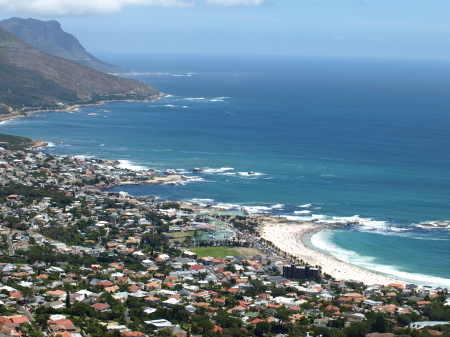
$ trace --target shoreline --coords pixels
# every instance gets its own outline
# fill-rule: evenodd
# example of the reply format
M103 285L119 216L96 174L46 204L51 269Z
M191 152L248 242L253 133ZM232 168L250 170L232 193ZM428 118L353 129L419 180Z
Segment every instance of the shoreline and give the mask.
M32 145L27 148L32 149L36 149L42 147L47 147L49 143L38 140L33 140L33 145Z
M32 110L31 108L27 111L13 111L8 114L0 115L0 122L2 122L13 119L20 118L32 117L31 114L50 112L61 113L59 112L72 113L77 112L77 109L81 107L94 106L101 106L105 105L109 103L122 102L153 102L157 101L166 96L166 94L162 93L157 97L152 99L144 100L146 99L140 100L128 100L124 99L120 100L110 100L100 101L96 103L80 103L63 106L61 108L47 109L42 109Z
M366 284L380 284L399 283L404 284L413 282L401 281L389 276L367 269L362 268L355 265L338 259L329 253L322 251L316 247L308 240L307 235L311 237L321 231L334 226L327 224L320 224L312 222L303 222L297 223L290 221L279 222L277 216L260 213L254 215L267 217L266 221L274 221L277 217L277 222L273 223L265 222L262 229L270 231L268 227L274 227L277 235L283 234L281 238L276 238L277 242L273 241L276 235L272 235L260 236L272 242L283 251L289 254L296 256L313 265L320 265L323 272L328 274L337 279L351 279L360 280ZM130 181L122 181L111 184L97 184L92 186L103 190L120 186L134 185L157 184L179 185L181 181L185 181L190 180L186 177L181 175L169 175L165 176L154 176L152 180ZM102 102L94 104L76 105L68 106L61 110L48 110L54 112L72 112L81 106L100 106L108 103L117 102L123 102L123 100ZM49 144L35 139L35 143L29 149L34 149L47 146ZM16 115L12 116L8 116L5 120L17 118L30 117L27 115ZM288 231L293 227L299 227L300 224L304 227L302 229L298 228L294 231ZM43 111L34 111L27 114L41 112ZM140 171L127 168L126 170L135 171ZM297 251L292 247L301 248Z
M330 253L322 250L314 246L311 241L311 237L324 230L335 228L344 226L342 223L335 223L331 224L306 221L294 222L282 217L273 214L261 213L248 214L249 218L257 219L257 222L261 223L258 229L262 235L261 237L273 243L282 251L286 253L297 257L307 263L314 266L316 265L321 267L323 273L329 274L336 279L360 281L367 285L372 285L376 284L383 285L394 283L406 285L410 283L419 284L416 280L401 280L397 279L393 276L361 267L351 263L339 259ZM89 186L102 190L106 190L114 187L151 184L182 185L182 182L189 181L189 177L178 174L169 174L160 176L157 174L151 179L135 181L128 180L111 183L104 182ZM107 161L106 166L116 167L120 167L120 160L101 159ZM35 144L29 148L34 149L47 146L49 144L35 139ZM123 167L126 171L137 172L141 172L141 170ZM199 207L203 208L200 204Z
M341 227L344 224L336 223L331 224L306 221L294 222L282 217L273 214L261 213L256 213L252 214L247 214L249 218L255 220L260 223L258 227L261 237L271 242L282 251L288 254L296 257L313 266L319 266L322 270L322 272L330 275L337 280L353 280L362 282L367 285L387 285L391 283L404 284L413 283L418 284L417 281L408 281L396 279L395 277L372 270L363 268L349 262L346 262L337 258L332 254L314 246L311 241L311 237L324 230ZM98 184L85 186L105 190L120 186L125 186L153 184L181 185L181 182L190 181L189 177L178 174L169 174L161 176L157 174L150 179L135 181L131 180L119 181L112 183L107 183L103 182ZM28 148L35 150L39 148L48 146L48 143L34 139L34 144ZM120 167L120 160L101 159L107 161L106 166L116 167ZM123 168L127 171L134 172L142 172L141 170L130 168ZM200 205L196 204L201 208L205 208Z
M325 273L338 280L353 280L360 281L367 285L387 285L391 283L406 284L410 283L375 271L362 268L358 266L341 260L328 253L322 251L310 243L310 246L304 241L323 230L333 228L333 225L322 225L311 222L305 222L289 223L288 221L278 222L263 221L260 228L260 233L261 237L273 243L277 248L286 253L296 257L313 266L320 266L323 274Z

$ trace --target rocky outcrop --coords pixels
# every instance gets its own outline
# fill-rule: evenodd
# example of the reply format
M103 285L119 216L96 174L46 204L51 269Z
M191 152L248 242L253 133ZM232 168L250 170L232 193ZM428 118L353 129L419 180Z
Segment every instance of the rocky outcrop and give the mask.
M0 103L0 114L8 114L12 112L14 110L11 107L6 105L2 103Z

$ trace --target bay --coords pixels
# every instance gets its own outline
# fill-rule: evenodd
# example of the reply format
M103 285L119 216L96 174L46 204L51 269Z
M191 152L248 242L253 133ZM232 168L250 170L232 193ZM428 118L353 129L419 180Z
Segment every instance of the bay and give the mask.
M52 146L45 151L63 155L81 155L123 160L126 166L160 169L176 169L195 179L180 186L134 186L118 188L134 195L153 195L162 199L191 200L237 208L244 206L250 212L262 211L288 216L294 220L321 219L325 221L356 220L361 224L342 230L321 233L312 241L344 260L410 280L426 280L435 284L449 284L450 272L444 268L450 261L448 249L449 231L445 229L431 229L417 226L424 222L449 220L450 117L448 103L450 84L450 63L441 61L267 57L200 55L122 55L108 55L108 61L146 74L135 74L126 76L150 83L169 96L158 102L117 102L101 106L84 107L76 114L46 112L47 118L14 120L0 124L0 132L25 136L50 142ZM192 172L193 167L208 168L202 173Z

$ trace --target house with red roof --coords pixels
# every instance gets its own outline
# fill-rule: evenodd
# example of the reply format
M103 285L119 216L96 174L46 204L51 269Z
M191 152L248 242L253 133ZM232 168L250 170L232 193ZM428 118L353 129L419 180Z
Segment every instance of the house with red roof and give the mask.
M95 304L91 306L95 310L101 312L103 312L111 308L109 304L105 303L95 303Z
M18 300L22 300L24 299L24 295L19 291L15 292L10 293L10 296Z
M244 314L246 310L246 308L242 306L237 306L231 309L232 314L233 313L235 313Z
M151 296L144 298L146 304L156 304L160 302L160 298L154 297L155 296Z
M29 319L27 317L23 316L19 317L12 317L11 319L12 323L22 324L23 323L30 323Z
M219 304L221 306L225 305L225 301L226 303L225 299L217 298L213 299L214 302Z
M143 333L138 331L133 331L131 332L127 331L123 331L122 334L125 337L144 337L147 336Z
M215 325L213 329L211 330L214 332L220 332L224 330L224 329L216 325Z
M132 286L128 287L128 291L134 293L142 289L139 286L135 285L130 285Z

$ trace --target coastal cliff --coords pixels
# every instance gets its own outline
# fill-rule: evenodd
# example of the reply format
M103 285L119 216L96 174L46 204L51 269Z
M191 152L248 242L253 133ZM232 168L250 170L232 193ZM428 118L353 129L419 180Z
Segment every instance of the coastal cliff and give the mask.
M62 30L60 23L54 20L48 21L43 21L30 18L28 19L16 18L1 20L0 25L6 30L15 35L25 42L37 48L45 51L51 54L103 72L110 73L124 73L128 71L118 67L107 63L100 60L91 54L87 52L76 37Z
M97 71L53 55L38 49L24 42L14 35L0 27L0 92L0 101L3 114L10 114L28 108L36 110L57 108L65 104L79 104L96 103L102 101L133 100L154 100L163 95L157 89L143 82L127 79Z

